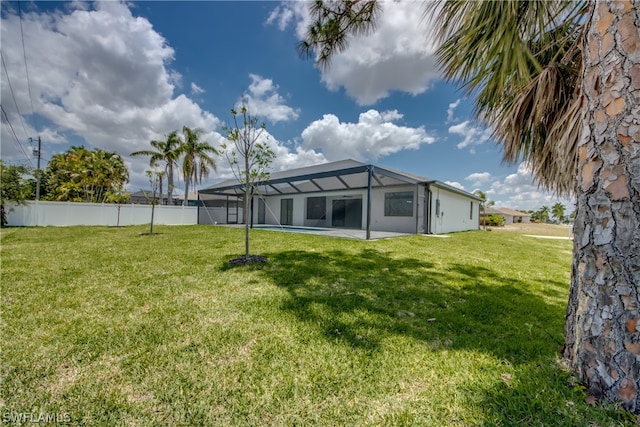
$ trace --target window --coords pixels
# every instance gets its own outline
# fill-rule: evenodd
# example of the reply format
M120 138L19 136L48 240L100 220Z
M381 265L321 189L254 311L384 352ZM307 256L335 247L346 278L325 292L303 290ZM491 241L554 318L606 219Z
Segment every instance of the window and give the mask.
M385 216L413 216L413 199L414 195L413 191L407 191L403 192L393 192L385 193Z
M473 219L473 202L470 202L470 219Z
M307 197L307 203L306 220L326 220L326 197Z

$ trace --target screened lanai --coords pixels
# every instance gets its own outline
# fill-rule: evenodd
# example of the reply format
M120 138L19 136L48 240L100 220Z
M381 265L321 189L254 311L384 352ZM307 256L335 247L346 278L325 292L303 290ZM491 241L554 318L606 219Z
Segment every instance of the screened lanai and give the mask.
M447 185L430 179L352 160L343 160L313 166L272 173L268 181L258 183L258 196L254 198L250 218L250 222L317 226L323 224L329 227L347 227L367 230L368 239L372 224L372 201L374 192L384 189L405 189L404 193L412 192L411 200L400 200L396 203L411 203L410 212L417 222L422 212L418 212L418 204L419 194L425 195L425 191L420 192L420 188L425 189L432 185ZM243 185L233 178L199 191L200 206L199 223L237 224L243 222L242 201L244 194ZM269 201L280 201L273 210L278 210L278 215L271 215L272 221L268 220ZM293 197L303 197L304 209L293 209ZM385 210L394 205L394 198L385 193ZM469 196L466 192L451 187L451 191L457 191ZM331 216L331 221L327 220L326 215Z

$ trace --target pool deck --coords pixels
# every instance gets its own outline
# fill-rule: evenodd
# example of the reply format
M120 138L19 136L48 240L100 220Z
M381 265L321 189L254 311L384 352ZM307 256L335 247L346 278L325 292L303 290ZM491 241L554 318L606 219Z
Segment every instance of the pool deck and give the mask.
M255 225L253 229L262 229L266 231L283 232L307 234L314 234L332 237L345 238L360 240L366 240L366 230L352 229L326 228L320 228L293 226L293 230L281 230L272 225L268 228ZM388 232L380 231L371 231L370 240L376 240L413 235L409 233ZM228 224L222 226L238 228L244 228L244 224ZM302 231L296 231L295 228L300 228L305 229Z

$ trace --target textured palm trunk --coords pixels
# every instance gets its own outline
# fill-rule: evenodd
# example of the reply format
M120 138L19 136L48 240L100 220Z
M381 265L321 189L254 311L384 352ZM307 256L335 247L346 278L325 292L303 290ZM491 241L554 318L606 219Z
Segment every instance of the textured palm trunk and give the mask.
M188 206L188 200L189 186L190 176L189 178L185 177L185 194L183 202L183 206Z
M574 229L574 256L566 326L566 340L564 355L570 366L585 383L589 395L593 398L619 402L630 411L640 412L640 315L639 311L640 261L640 82L640 0L628 1L597 1L592 4L585 41L583 82L585 125L579 149L579 174L577 184L577 212Z
M168 167L168 175L167 179L168 183L168 193L167 202L169 206L173 205L173 189L174 185L173 178L173 167L171 163L170 163Z

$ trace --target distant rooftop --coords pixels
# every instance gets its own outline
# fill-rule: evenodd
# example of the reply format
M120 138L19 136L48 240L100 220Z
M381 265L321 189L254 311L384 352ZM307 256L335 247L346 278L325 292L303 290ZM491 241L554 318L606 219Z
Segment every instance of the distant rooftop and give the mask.
M530 214L508 208L504 208L486 207L485 209L485 213L489 215L494 214L502 214L512 216L528 217L531 216Z

